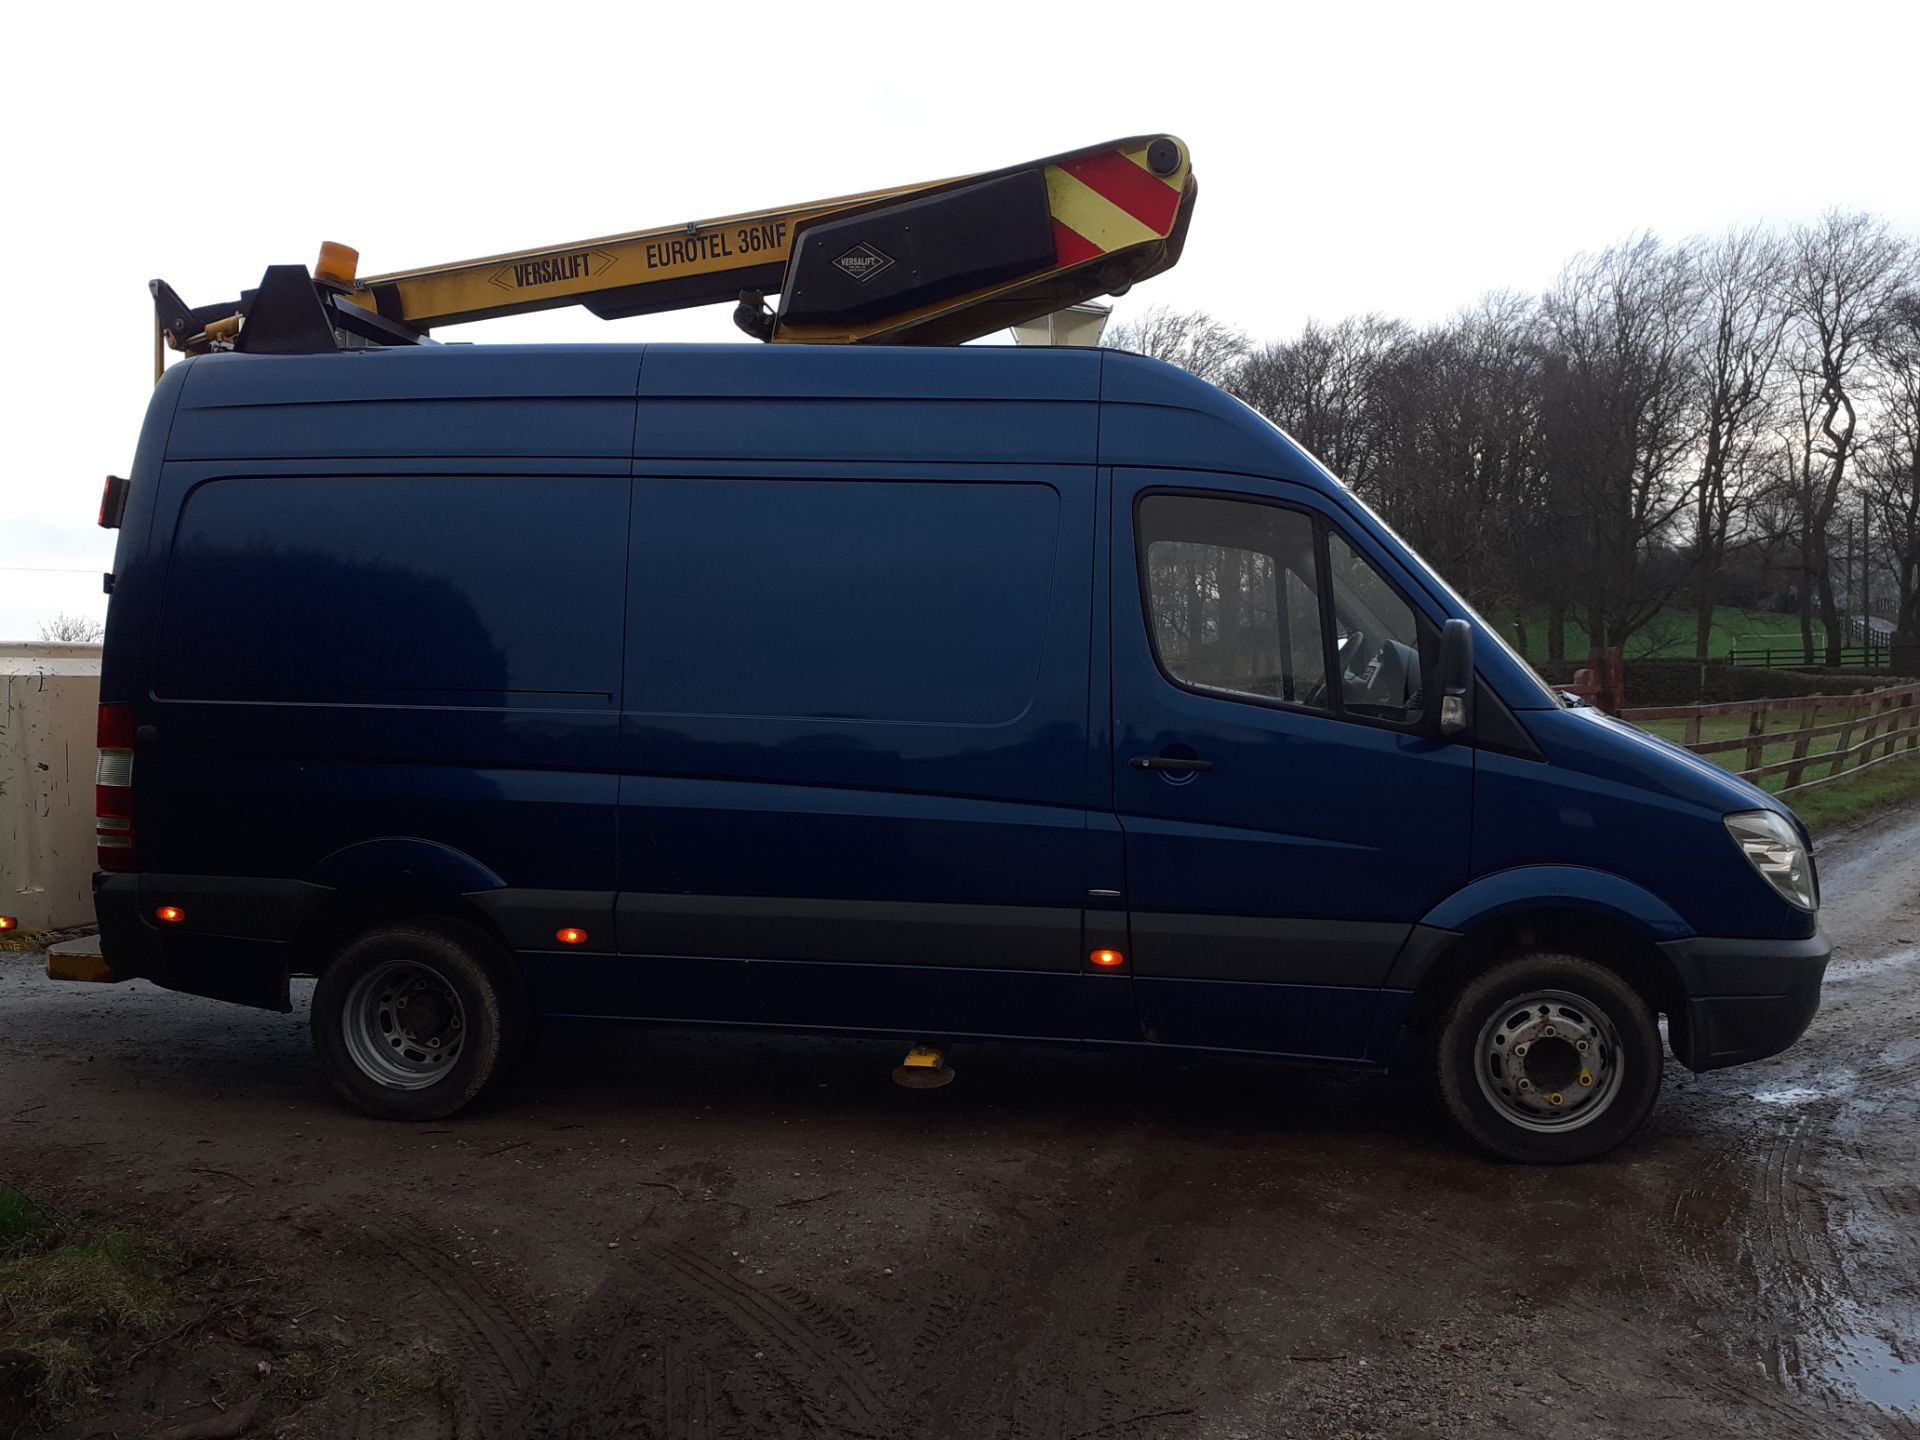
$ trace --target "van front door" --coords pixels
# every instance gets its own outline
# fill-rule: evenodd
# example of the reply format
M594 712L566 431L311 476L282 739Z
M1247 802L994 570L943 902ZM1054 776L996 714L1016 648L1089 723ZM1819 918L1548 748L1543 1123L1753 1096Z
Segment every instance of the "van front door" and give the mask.
M1146 1037L1171 1044L1344 1058L1364 1056L1379 986L1415 921L1467 876L1473 751L1425 733L1419 677L1422 647L1431 659L1436 620L1408 601L1413 588L1384 551L1340 528L1337 513L1309 492L1273 481L1124 470L1115 472L1112 580L1114 795L1125 846L1135 992Z

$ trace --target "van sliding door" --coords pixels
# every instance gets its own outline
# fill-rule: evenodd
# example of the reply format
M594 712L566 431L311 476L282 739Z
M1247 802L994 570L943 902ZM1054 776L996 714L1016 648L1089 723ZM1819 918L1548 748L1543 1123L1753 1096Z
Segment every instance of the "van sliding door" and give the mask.
M595 1008L641 1017L842 1029L1077 1038L1085 848L1093 470L1070 466L905 466L885 475L769 466L702 475L640 475L633 500L619 818L618 974L586 977L572 998L561 975L548 1009Z

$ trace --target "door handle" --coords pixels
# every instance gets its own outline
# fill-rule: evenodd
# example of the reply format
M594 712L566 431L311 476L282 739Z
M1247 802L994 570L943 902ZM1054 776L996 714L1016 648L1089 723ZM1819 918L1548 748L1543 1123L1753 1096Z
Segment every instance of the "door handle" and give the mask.
M1171 773L1197 773L1210 771L1215 767L1213 762L1201 759L1159 755L1132 757L1128 762L1131 767L1142 770Z

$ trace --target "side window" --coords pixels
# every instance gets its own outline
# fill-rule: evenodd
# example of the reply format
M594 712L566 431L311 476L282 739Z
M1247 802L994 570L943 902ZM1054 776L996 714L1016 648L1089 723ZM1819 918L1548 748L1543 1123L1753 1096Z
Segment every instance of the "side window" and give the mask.
M1328 552L1343 705L1347 713L1402 723L1418 718L1423 705L1418 628L1413 611L1371 563L1335 531L1329 535Z
M1302 513L1259 503L1176 495L1152 495L1141 503L1138 522L1144 578L1155 649L1167 674L1189 687L1325 710L1329 705L1312 520Z

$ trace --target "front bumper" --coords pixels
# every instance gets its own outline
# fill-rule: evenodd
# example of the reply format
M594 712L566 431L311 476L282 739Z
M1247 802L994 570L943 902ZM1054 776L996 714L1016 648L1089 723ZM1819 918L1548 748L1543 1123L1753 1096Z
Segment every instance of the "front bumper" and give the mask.
M1832 946L1819 931L1809 938L1787 941L1703 938L1669 942L1661 946L1680 982L1685 999L1669 1012L1669 1038L1675 1056L1694 1072L1722 1068L1772 1056L1788 1048L1805 1032L1818 1008L1823 978Z

